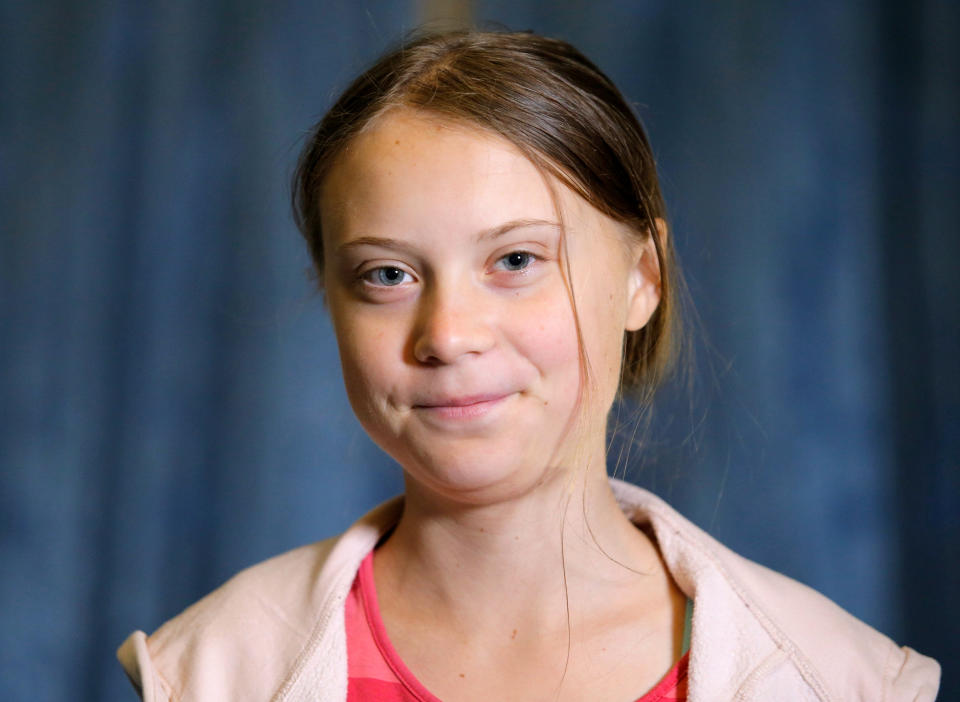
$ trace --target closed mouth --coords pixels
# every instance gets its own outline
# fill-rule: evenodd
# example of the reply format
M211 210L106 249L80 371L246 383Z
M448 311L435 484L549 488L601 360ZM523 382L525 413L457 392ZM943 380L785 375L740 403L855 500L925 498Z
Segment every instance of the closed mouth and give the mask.
M437 398L413 405L413 409L421 411L438 418L454 420L461 419L474 419L485 415L498 406L514 393L499 394L501 393L490 394Z
M466 396L443 398L438 398L413 405L416 408L435 408L458 407L467 407L479 404L493 402L502 399L510 393L492 393L488 394L483 394Z

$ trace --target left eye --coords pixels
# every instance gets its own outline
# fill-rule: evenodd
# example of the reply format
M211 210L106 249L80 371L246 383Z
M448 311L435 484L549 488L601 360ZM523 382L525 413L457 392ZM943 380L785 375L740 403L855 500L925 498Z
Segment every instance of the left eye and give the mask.
M534 260L534 256L527 252L518 251L512 252L502 257L499 261L506 270L511 271L521 271L528 267Z
M391 287L399 285L407 281L409 274L399 268L391 266L385 266L371 270L364 276L372 283L380 286Z

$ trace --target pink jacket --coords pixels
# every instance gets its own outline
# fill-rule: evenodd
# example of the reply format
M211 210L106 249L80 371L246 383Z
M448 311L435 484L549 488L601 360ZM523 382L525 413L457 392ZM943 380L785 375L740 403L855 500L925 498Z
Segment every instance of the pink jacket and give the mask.
M694 600L689 676L689 702L798 700L828 702L932 701L936 697L940 672L937 662L907 647L900 647L808 587L732 553L649 492L614 479L612 485L623 510L636 525L650 524L666 563L679 587ZM345 702L347 674L344 602L362 559L400 516L403 498L396 498L372 510L339 537L296 549L246 570L160 628L149 638L137 630L118 649L119 659L145 702L195 701Z

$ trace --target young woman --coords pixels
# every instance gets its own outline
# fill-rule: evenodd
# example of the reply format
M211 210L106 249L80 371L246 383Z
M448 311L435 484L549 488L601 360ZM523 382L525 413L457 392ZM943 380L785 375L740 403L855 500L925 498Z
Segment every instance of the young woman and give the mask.
M136 631L118 653L144 700L611 700L933 700L940 670L933 660L896 645L806 587L731 554L653 495L606 476L607 414L618 392L635 391L647 402L670 360L675 330L676 276L672 245L652 157L642 128L611 81L570 45L530 34L460 32L426 36L386 56L353 83L315 130L302 155L295 181L295 210L319 274L336 333L349 400L366 431L404 470L405 494L364 516L342 536L293 551L247 570L148 637Z

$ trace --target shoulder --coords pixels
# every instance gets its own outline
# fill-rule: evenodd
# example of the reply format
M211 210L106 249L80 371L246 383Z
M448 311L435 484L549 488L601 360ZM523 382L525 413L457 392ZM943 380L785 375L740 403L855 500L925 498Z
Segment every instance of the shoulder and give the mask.
M317 647L328 646L325 657L335 664L341 653L336 628L343 629L342 604L362 559L374 545L382 530L391 523L397 506L394 500L374 510L339 536L292 550L242 571L147 637L142 631L133 633L118 650L118 657L145 702L169 700L258 700L283 698L282 690L292 682L307 660L317 653Z
M165 624L148 638L141 631L132 634L117 653L144 700L228 699L234 686L245 688L250 699L270 699L299 653L311 638L314 614L323 607L323 594L317 586L318 577L335 543L335 538L293 550L245 570Z
M740 599L812 687L820 692L823 699L935 700L940 672L938 663L906 646L901 647L889 638L855 617L815 590L790 578L727 551L723 559L732 586Z
M682 590L694 598L694 625L691 668L699 668L700 677L722 678L738 699L754 699L751 690L768 694L783 693L785 684L803 688L811 700L934 700L939 682L939 664L907 647L901 647L814 590L794 580L737 555L677 513L659 498L634 486L616 482L613 486L622 507L635 523L650 525L669 569ZM739 649L736 657L719 654L733 646ZM722 683L716 678L709 683L715 689Z

